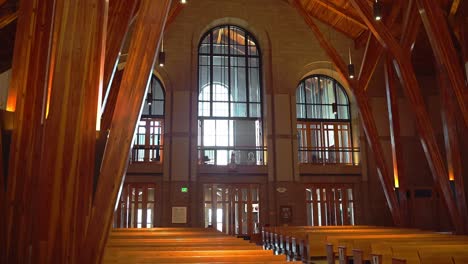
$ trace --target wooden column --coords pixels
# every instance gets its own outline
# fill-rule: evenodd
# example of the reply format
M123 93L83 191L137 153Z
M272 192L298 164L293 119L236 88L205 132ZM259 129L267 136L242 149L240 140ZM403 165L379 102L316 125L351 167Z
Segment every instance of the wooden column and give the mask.
M142 108L142 104L146 94L147 86L155 61L159 46L160 40L164 27L171 1L167 0L156 1L152 0L141 0L140 9L137 19L129 51L129 57L118 96L110 130L107 146L105 151L96 193L94 200L90 223L86 239L87 250L83 254L82 263L99 263L102 256L119 191L126 171L131 144Z
M296 8L316 37L321 45L337 68L338 71L343 78L348 80L351 89L357 101L363 128L368 142L376 162L378 176L382 185L385 197L394 221L395 225L400 226L401 224L401 216L396 196L393 190L392 181L383 157L383 151L378 138L377 130L370 106L368 97L358 82L349 80L346 76L347 71L345 63L336 50L331 44L323 35L313 21L313 20L307 13L302 6L299 0L294 0L293 4Z
M389 123L392 152L393 171L395 191L398 192L399 203L402 215L402 221L404 226L406 227L408 218L407 208L408 208L406 195L407 187L407 182L404 168L400 129L400 117L398 107L398 101L397 88L395 82L395 78L396 78L391 58L387 57L384 65L385 71L385 77L387 100L387 105L389 117Z
M107 13L107 0L57 0L53 22L54 36L51 58L50 84L49 94L50 102L48 116L44 123L41 155L36 165L39 169L35 174L37 185L33 194L35 206L33 210L34 222L32 233L32 258L37 263L83 263L77 261L84 249L83 238L86 232L92 196L92 182L94 174L94 159L97 115L99 91L102 87L102 83Z
M426 109L425 104L410 58L410 53L402 49L402 48L393 37L387 28L381 23L375 22L373 18L371 8L366 0L350 0L353 5L369 27L372 32L382 45L388 49L397 61L393 63L397 73L403 85L406 94L411 103L412 111L414 112L416 120L416 126L421 138L421 143L424 151L435 182L439 185L454 226L457 233L463 233L462 220L459 213L452 195L443 159L437 144L434 130L431 125L431 122Z
M9 110L14 110L14 125L10 153L6 202L8 203L5 209L6 234L4 238L7 243L3 249L7 263L25 263L30 257L29 247L33 224L32 209L35 204L34 193L37 176L37 170L40 163L40 155L44 99L47 83L49 49L52 39L52 25L54 1L45 1L41 2L26 0L20 2L18 24L16 36L12 73L12 78L9 92L8 106Z
M462 217L464 225L465 231L467 231L468 219L463 175L461 155L460 143L457 131L456 118L458 110L454 101L454 96L450 87L450 82L446 73L443 67L437 67L438 71L437 77L441 95L442 115L442 119L445 143L446 156L447 162L448 176L455 188L454 193L458 209Z
M452 89L457 101L466 126L468 127L468 92L467 87L464 81L464 77L463 68L460 64L460 59L454 46L450 30L442 10L437 2L430 0L416 0L422 20L424 26L435 55L436 62L443 67L447 73Z
M116 99L119 92L123 71L119 73L116 70L118 60L117 56L120 51L120 45L118 51L115 43L119 43L120 40L123 46L124 37L129 29L126 29L125 34L121 29L124 25L121 20L122 19L118 12L124 13L123 20L127 19L128 11L123 3L124 2L134 2L127 0L118 0L122 3L110 5L110 14L114 13L115 18L109 23L116 24L112 27L120 29L113 32L109 27L108 34L109 38L108 43L115 42L114 44L108 44L108 50L106 53L105 76L105 80L107 80L106 90L104 94L102 112L102 119L101 130L106 130L110 129L110 124L115 109ZM170 10L166 23L166 27L174 20L183 8L184 4L177 3ZM131 16L127 24L130 25ZM113 7L114 11L112 11L112 5ZM116 58L114 59L107 59L109 58Z
M3 151L3 128L0 122L0 212L3 212L4 215L6 215L6 185L4 176L4 169L3 162L4 164ZM6 249L6 216L0 218L0 248ZM6 254L6 250L2 250L0 253L0 263L7 263ZM0 113L0 115L4 113Z
M115 71L119 60L119 55L122 48L132 20L135 14L138 0L113 0L109 2L109 9L107 33L106 50L103 83L103 99L101 111L104 112ZM102 130L106 130L110 127L102 127Z

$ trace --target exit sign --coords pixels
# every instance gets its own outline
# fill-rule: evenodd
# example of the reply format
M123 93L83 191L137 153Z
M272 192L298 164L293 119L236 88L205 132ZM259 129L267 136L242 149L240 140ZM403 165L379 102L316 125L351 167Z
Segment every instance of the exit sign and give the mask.
M188 188L186 187L182 187L181 190L182 193L187 193L188 192Z

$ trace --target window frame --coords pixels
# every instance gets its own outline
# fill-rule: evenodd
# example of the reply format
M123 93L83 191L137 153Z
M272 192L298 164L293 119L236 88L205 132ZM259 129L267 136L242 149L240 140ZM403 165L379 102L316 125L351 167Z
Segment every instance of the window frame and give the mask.
M255 165L266 165L266 152L264 134L265 128L264 119L264 109L263 105L264 99L263 92L264 94L262 72L262 54L256 38L250 32L243 28L236 25L224 24L212 28L206 31L200 39L197 51L198 62L197 67L197 107L198 139L197 146L200 157L199 164L210 164L203 161L204 155L200 155L205 151L218 151L223 149L228 151L250 151L256 153L257 157ZM259 122L261 129L261 143L258 147L254 146L250 149L239 146L204 146L204 134L203 130L204 124L207 120L246 121ZM245 65L239 68L245 73L245 101L237 101L233 100L232 91L232 70L238 66L231 64L232 58L237 58L244 59ZM227 84L214 80L214 69L218 66L213 63L215 57L219 57L223 60L227 60L227 65L221 65L227 67ZM226 29L228 36L227 44L224 48L228 52L214 52L214 32L221 29ZM241 31L244 38L243 48L245 54L232 54L233 44L231 37L233 28L237 33ZM252 70L256 68L258 76L258 101L251 101L251 86L250 82ZM227 101L218 101L214 100L214 88L217 84L227 88ZM214 103L223 103L228 105L227 116L218 116L214 115ZM237 116L233 113L232 108L235 103L246 105L246 116ZM205 84L201 85L201 78L200 74L203 67L206 67L209 75ZM209 115L200 115L201 111L201 103L209 103ZM199 97L206 88L210 89L210 98L204 100ZM203 52L202 45L209 45L209 52ZM202 65L202 57L207 57L208 65ZM257 64L252 67L250 65L250 59L256 59ZM252 116L255 111L251 109L256 109L259 115ZM249 50L255 47L255 55ZM204 42L206 38L209 38L209 43ZM257 155L261 152L261 161ZM250 45L251 41L255 45Z
M131 159L132 163L162 163L164 155L164 140L165 118L165 103L166 95L164 87L160 79L154 74L152 74L148 85L150 90L152 87L152 82L156 81L161 89L163 99L157 99L154 95L150 105L148 105L148 112L152 113L152 107L158 102L162 102L162 114L150 114L144 113L145 107L144 105L142 110L133 142L132 151L132 157ZM159 135L160 140L160 144L151 144L151 136ZM155 157L152 158L151 152L155 151L159 151L159 160L155 160ZM138 132L140 127L145 127L145 131L144 135ZM140 144L138 136L144 136L144 144ZM139 150L144 150L142 160L139 154ZM159 127L160 133L151 133L152 130L156 131ZM142 102L144 104L148 104L148 97ZM139 122L145 121L144 125ZM159 126L154 125L159 122Z
M351 108L349 96L343 86L335 79L329 76L321 74L313 74L307 76L300 81L296 88L296 111L298 110L298 106L302 107L302 110L305 114L306 118L299 118L299 113L296 112L296 125L298 140L298 162L304 164L347 164L356 165L354 155L355 150L354 148L352 122ZM306 90L306 81L313 78L317 78L318 85L315 89L320 89L322 80L327 79L333 82L334 101L330 104L321 102L315 103L308 102ZM332 119L321 116L321 118L309 118L307 108L309 105L313 110L315 106L328 106L333 107L333 103L337 105L337 109L346 105L348 114L348 119L338 118L339 112L337 110L336 118ZM334 137L338 137L337 132L345 131L337 126L348 125L348 139L349 143L348 147L338 146L335 141L334 147L334 151L327 150L326 143L327 136L326 134L330 129L327 125L333 125ZM346 104L338 104L337 100L338 88L346 99ZM319 137L320 143L320 147L313 147L313 134ZM351 162L338 162L337 157L344 158L342 157L348 153ZM302 89L303 99L302 103L297 97L298 89ZM330 154L336 157L332 161L325 157ZM305 156L307 160L303 159L303 151L306 151ZM310 128L314 125L318 128L314 129ZM308 144L301 146L304 141ZM314 151L317 155L314 159ZM305 134L306 138L302 138Z

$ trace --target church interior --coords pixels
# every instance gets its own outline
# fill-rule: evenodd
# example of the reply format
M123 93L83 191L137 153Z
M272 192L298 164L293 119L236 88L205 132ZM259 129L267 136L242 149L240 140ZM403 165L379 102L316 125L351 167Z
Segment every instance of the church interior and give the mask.
M468 263L468 29L468 0L157 0L0 0L0 263L359 263Z

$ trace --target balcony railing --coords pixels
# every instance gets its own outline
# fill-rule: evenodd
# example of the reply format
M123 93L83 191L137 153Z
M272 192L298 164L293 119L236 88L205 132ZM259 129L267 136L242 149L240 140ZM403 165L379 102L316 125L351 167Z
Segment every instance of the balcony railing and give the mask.
M163 152L163 146L161 145L150 146L134 145L132 149L131 156L131 162L162 162Z
M359 165L359 148L299 148L298 157L300 163L317 164L321 164L325 165L330 164L335 164L352 165L356 166Z
M266 147L198 147L199 164L210 165L228 165L232 164L241 165L266 165Z

